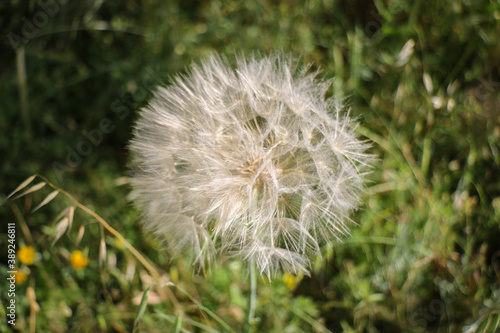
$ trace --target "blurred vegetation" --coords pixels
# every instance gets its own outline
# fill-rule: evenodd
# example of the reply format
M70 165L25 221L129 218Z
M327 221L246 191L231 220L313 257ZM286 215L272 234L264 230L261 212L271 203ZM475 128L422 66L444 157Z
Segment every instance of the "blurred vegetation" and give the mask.
M210 310L237 332L246 330L249 284L241 263L225 258L206 276L194 274L183 260L171 261L150 237L141 233L136 210L127 199L127 147L136 110L146 103L155 84L168 83L173 74L213 52L226 54L231 61L235 54L284 50L323 70L324 77L334 78L331 94L346 100L361 123L359 133L374 142L372 152L379 156L365 197L366 205L354 217L352 235L331 249L325 249L325 256L317 261L311 277L280 276L259 283L256 332L494 332L500 328L500 2L491 0L404 1L400 0L220 1L40 1L1 1L0 5L0 72L1 194L1 285L0 331L10 330L6 323L7 222L17 222L17 247L33 245L37 252L33 266L20 265L29 278L17 287L17 330L30 331L36 313L36 332L131 332L143 291L151 287L147 307L137 327L140 332L226 331ZM50 192L45 188L16 201L4 197L35 172L44 175L104 218L157 267L166 280L180 286L171 288L185 315L179 317L165 292L122 244L101 228L94 218L76 209L72 229L52 246L58 222L55 217L71 203L61 195L35 213L30 212ZM90 257L89 266L77 271L70 264L70 253L79 248ZM100 262L100 237L106 240L106 262ZM80 225L85 227L82 239L77 242ZM33 309L33 290L39 310Z

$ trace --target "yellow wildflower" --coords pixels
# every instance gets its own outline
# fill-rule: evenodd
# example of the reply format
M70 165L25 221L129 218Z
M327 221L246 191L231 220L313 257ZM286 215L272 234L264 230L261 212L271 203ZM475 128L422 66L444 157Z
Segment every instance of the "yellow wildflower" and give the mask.
M17 270L15 274L15 283L18 284L23 284L27 279L27 274L19 270Z
M28 265L32 265L36 254L34 247L30 246L25 246L20 248L17 254L20 262L25 264Z
M70 260L71 264L76 270L80 270L84 268L88 265L89 261L88 257L84 256L83 252L79 250L76 250L71 253Z
M285 283L289 289L294 289L297 284L299 280L297 277L292 275L288 273L285 273L283 278Z

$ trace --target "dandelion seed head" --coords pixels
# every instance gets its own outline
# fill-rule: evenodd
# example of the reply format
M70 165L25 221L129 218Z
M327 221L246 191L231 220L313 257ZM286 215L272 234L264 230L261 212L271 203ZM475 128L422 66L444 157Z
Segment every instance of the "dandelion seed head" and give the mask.
M174 254L193 253L195 261L202 265L211 261L217 252L230 254L248 261L253 258L261 273L269 276L278 271L293 273L308 272L311 256L320 255L320 245L339 239L348 232L349 214L357 208L371 157L366 151L367 143L358 139L354 131L356 124L349 116L348 111L338 100L324 97L331 83L317 79L317 73L308 73L308 68L302 68L291 58L279 54L260 58L239 58L234 71L228 64L228 60L213 55L199 65L193 65L186 75L177 77L170 86L159 88L147 107L141 110L130 147L133 158L133 172L132 183L137 204L142 210L144 228L163 239Z

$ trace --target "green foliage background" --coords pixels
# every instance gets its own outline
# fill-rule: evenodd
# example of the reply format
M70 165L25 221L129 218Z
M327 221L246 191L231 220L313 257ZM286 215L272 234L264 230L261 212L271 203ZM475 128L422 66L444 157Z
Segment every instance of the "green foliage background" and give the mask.
M0 110L1 194L6 195L33 173L42 174L97 212L172 280L238 332L247 330L245 314L248 309L249 282L242 264L224 257L207 276L195 274L183 260L171 261L150 237L141 233L137 212L128 200L126 144L130 138L136 110L146 103L155 84L168 84L172 75L214 52L223 53L233 62L234 55L285 51L322 70L324 78L334 78L331 94L345 99L361 123L359 133L374 142L372 152L378 156L365 198L366 204L353 218L360 224L352 227L352 234L317 260L312 277L276 277L272 282L260 281L257 315L261 320L251 331L264 332L495 332L500 324L500 2L491 0L404 1L400 0L216 1L41 1L52 4L44 22L42 13L46 12L38 1L8 1L0 2ZM17 330L29 332L29 302L25 292L33 285L40 311L36 314L36 332L131 332L140 295L149 285L145 270L111 235L106 234L108 263L99 264L99 242L102 232L95 220L77 210L72 231L51 247L56 215L70 204L60 196L33 215L29 210L49 193L44 189L23 199L2 202L0 239L2 263L0 331L10 330L5 321L6 259L6 222L17 222L15 206L22 212L38 253L27 283L17 286ZM140 332L225 331L223 326L178 289L172 289L186 314L181 323L168 299L156 293L159 303L149 305L138 327ZM66 258L77 247L89 252L90 264L84 271L75 271ZM17 228L17 247L29 243L24 233ZM95 133L90 153L78 154L88 148L86 133ZM80 225L85 225L85 234L79 245L74 241Z

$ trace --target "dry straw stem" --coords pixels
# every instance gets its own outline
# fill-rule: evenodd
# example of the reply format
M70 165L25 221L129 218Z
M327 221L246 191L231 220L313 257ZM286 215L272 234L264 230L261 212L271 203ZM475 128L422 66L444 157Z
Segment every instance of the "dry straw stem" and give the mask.
M112 227L101 217L96 213L78 201L69 193L53 184L45 177L39 174L35 174L22 183L14 192L9 195L9 197L28 185L32 181L37 177L41 178L44 182L44 183L68 198L72 201L74 205L93 217L109 232L122 242L129 251L133 254L157 281L160 281L160 275L158 272L148 260L139 252L117 231ZM178 313L184 313L178 301L175 296L169 288L164 286L168 296ZM29 193L31 188L23 193ZM34 186L40 186L38 184Z
M26 293L27 298L30 304L29 329L30 333L34 333L35 332L36 322L36 313L40 311L40 307L36 301L36 297L34 285L34 279L31 279L31 283L29 287L27 288Z

